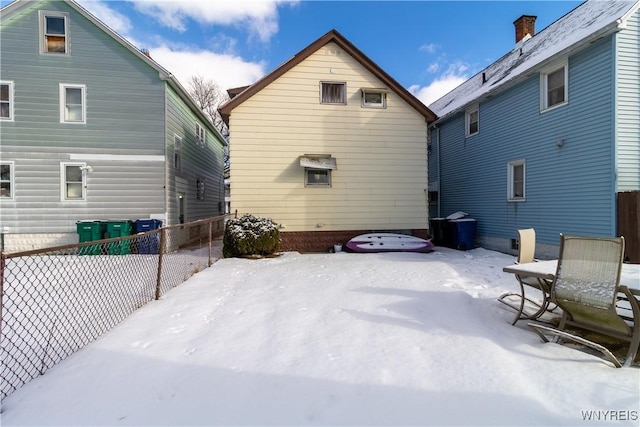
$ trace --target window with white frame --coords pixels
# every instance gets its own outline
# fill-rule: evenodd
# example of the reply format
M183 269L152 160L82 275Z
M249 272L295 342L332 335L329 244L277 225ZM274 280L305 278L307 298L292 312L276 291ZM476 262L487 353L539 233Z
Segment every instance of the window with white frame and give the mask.
M526 165L525 160L517 160L508 163L508 200L513 201L520 201L525 199L525 187Z
M14 163L12 162L2 161L4 162L0 162L0 199L14 199Z
M88 168L85 163L61 163L61 201L77 201L86 199L86 179Z
M196 187L196 199L199 200L205 200L205 178L203 177L199 177L197 178Z
M66 84L60 83L60 123L86 123L86 85Z
M465 113L465 121L466 137L470 136L475 135L479 133L479 106L475 105L467 109Z
M562 63L562 64L549 68L541 73L541 110L546 110L563 105L568 102L568 66L567 62Z
M179 135L174 135L174 167L176 171L182 171L182 139Z
M41 53L56 54L68 54L68 14L59 12L40 11L40 47Z
M386 108L386 96L387 94L385 90L377 89L362 89L362 107L367 108Z
M198 123L196 123L196 138L198 145L203 146L205 146L206 140L206 132L205 128Z
M346 104L346 82L321 82L321 95L320 102L323 104Z
M13 121L13 89L14 83L10 81L0 81L0 120Z

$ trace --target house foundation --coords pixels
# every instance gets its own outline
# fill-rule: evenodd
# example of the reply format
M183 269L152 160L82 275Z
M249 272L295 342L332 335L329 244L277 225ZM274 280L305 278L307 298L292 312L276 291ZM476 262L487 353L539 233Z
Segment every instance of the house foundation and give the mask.
M281 244L280 248L282 251L313 252L330 252L333 248L335 244L341 244L344 246L350 239L359 235L374 232L380 232L399 233L411 235L425 239L429 238L429 231L426 229L415 229L411 230L377 230L373 231L361 230L335 231L326 231L318 232L314 231L304 232L280 232Z

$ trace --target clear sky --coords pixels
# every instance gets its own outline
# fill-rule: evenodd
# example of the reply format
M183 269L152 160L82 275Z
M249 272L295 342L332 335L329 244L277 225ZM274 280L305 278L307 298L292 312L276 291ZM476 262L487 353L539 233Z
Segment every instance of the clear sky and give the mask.
M581 1L374 1L196 0L169 1L133 0L108 1L78 0L81 4L117 32L138 47L148 49L152 57L176 76L186 87L190 75L196 74L215 81L224 89L250 84L271 71L331 29L337 30L400 83L427 104L432 102L512 49L515 43L513 21L524 14L537 16L536 31L541 30L579 5ZM3 6L10 2L0 0Z

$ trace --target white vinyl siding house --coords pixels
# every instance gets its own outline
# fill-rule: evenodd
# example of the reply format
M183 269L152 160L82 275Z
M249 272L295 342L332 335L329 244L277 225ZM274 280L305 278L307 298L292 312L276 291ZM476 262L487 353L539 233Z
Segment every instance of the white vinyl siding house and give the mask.
M615 89L617 131L616 129L617 153L617 171L618 175L617 186L617 192L630 191L636 191L640 189L640 119L640 54L640 13L637 6L626 18L626 29L618 33L617 40L615 45L618 70L617 77L617 84Z
M231 212L248 213L271 218L282 227L282 232L318 232L356 230L426 230L428 224L425 197L427 185L426 145L427 129L424 106L422 112L411 105L342 45L342 37L330 31L327 42L305 54L303 59L233 107L229 118L231 170Z

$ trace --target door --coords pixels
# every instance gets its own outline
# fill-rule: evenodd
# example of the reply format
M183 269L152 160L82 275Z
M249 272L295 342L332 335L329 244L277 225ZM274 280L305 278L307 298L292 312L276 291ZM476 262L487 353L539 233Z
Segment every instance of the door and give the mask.
M185 210L186 194L184 193L178 193L177 198L178 196L178 218L179 224L184 224L185 220Z
M176 177L175 180L176 201L176 205L178 220L178 224L183 224L188 221L186 216L188 207L187 204L187 200L188 182L185 178Z

